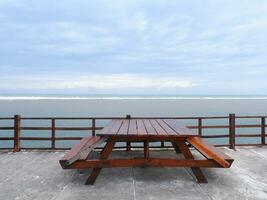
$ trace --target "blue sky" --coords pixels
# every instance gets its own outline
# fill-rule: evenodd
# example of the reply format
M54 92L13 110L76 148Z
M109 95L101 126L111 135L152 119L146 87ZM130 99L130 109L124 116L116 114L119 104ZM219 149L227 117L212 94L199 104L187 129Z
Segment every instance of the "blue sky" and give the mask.
M0 0L0 93L122 93L161 94L267 94L267 1L263 0L217 1L129 1L125 0L111 1L69 1L63 0L59 1L45 0L32 1L26 0Z

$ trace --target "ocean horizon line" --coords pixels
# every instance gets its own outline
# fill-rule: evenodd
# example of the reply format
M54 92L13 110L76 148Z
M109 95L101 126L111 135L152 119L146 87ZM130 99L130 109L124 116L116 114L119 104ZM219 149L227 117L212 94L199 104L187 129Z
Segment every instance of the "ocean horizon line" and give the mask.
M92 95L88 96L82 95L81 96L77 95L69 96L71 95L30 95L32 96L25 95L19 96L21 95L3 95L5 96L0 96L0 100L88 100L95 100L99 99L108 100L121 100L126 99L124 100L131 99L136 100L147 99L154 100L158 99L166 100L193 99L243 99L267 99L267 95L214 95L176 95L178 96L172 95Z

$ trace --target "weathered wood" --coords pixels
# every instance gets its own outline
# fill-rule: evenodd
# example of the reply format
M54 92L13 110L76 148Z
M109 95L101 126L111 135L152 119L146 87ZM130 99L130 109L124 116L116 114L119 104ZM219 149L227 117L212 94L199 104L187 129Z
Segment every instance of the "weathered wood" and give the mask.
M90 160L78 161L72 164L69 168L72 169L79 169L94 168L98 169L105 168L126 167L193 167L200 168L198 167L213 168L218 168L222 167L212 160L203 160L187 159L183 159L161 158L135 158L133 159L120 159L98 160Z
M235 149L235 114L229 114L229 144L231 149Z
M176 124L175 120L163 120L165 123L179 135L186 136L198 136L198 135L195 131L191 130L190 129L183 126L180 126Z
M156 121L158 120L152 119L150 120L151 124L155 130L155 132L159 135L167 135L169 134L165 131L166 130L161 127L163 126L159 126L161 125Z
M177 135L177 133L171 128L161 119L157 119L156 121L157 121L159 125L163 128L168 135Z
M144 125L147 133L147 135L153 135L157 134L155 131L155 130L152 125L149 119L145 120L143 120Z
M145 140L154 141L154 142L158 141L158 142L162 141L166 141L179 140L185 141L187 137L186 136L172 135L151 135L153 134L147 135L101 135L97 134L97 135L102 137L103 136L115 138L119 142L124 142L128 141L133 142L141 142Z
M198 134L201 138L202 134L202 118L198 118Z
M14 151L15 152L19 152L21 148L20 143L20 139L21 127L20 129L21 125L21 119L20 115L15 115L14 118L14 149L13 147Z
M55 149L55 136L56 138L55 134L56 130L54 129L56 128L55 119L52 119L51 122L51 148L54 149Z
M113 120L105 127L100 131L98 135L113 135L118 133L122 125L123 121L124 120L121 119L117 120Z
M114 147L116 142L114 141L116 140L109 139L106 144L103 150L102 151L99 159L102 160L107 160L107 159L112 151L113 147ZM86 182L86 185L93 185L101 170L101 168L97 167L93 169L91 173Z
M96 120L94 117L92 120L92 135L95 136L96 126Z
M147 133L143 120L138 119L136 120L137 124L137 135L147 135Z
M89 136L91 137L86 137L84 138L77 144L67 153L61 158L59 162L64 169L66 168L73 163L78 160L85 160L89 153L97 146L101 143L105 141L105 138L103 138L96 136Z
M223 167L226 168L228 168L232 165L230 164L234 161L230 157L225 154L221 152L211 145L208 144L204 142L204 140L200 138L195 137L193 138L188 138L187 141L191 144L202 154L206 157L206 158L215 160L215 161Z
M144 141L144 158L148 159L149 157L149 143L146 139L146 141Z
M266 126L265 121L265 117L262 117L261 120L261 144L264 145L265 145L265 136L266 138L265 132L265 128Z
M194 157L190 151L188 147L185 143L186 142L178 141L173 143L176 144L179 148L186 159L194 159ZM207 181L205 177L200 168L193 165L190 166L192 171L196 178L199 183L207 183Z
M176 142L173 141L171 142L174 149L177 154L180 154L181 153L181 149L180 151L178 144L177 146Z
M127 135L128 134L129 126L129 120L128 119L124 119L123 121L122 119L122 124L120 128L118 126L118 130L117 134L120 135Z

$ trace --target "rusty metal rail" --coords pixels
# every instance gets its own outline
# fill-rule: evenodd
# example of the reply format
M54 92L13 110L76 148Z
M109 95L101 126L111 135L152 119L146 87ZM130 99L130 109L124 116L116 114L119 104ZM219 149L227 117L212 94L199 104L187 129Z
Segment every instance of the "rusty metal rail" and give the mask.
M57 131L88 131L88 135L95 135L97 131L101 130L104 127L97 126L99 121L106 121L114 119L123 119L126 117L22 117L19 115L15 115L12 117L0 117L0 121L12 121L14 125L12 126L6 126L0 127L0 141L13 141L13 147L5 148L0 146L0 150L13 150L15 153L23 149L50 150L54 150L67 149L71 148L71 146L67 148L56 147L56 141L62 141L79 140L83 137L78 137L74 135L70 137L61 137L57 136ZM195 129L202 138L226 138L228 142L223 144L218 144L214 146L226 146L232 149L235 149L235 146L257 146L266 145L265 137L267 137L266 132L266 120L267 116L237 116L234 114L230 114L227 116L220 116L198 117L131 117L137 119L148 118L152 118L156 119L159 118L163 119L188 120L196 122L196 126L188 125L188 128ZM72 120L89 121L91 125L87 127L65 127L57 126L56 123L59 120ZM25 140L38 141L51 141L51 147L24 147L21 145L21 141L27 141ZM21 135L21 130L36 131L51 131L51 137L43 137L35 136L27 137ZM22 126L22 121L44 121L50 121L51 126ZM244 130L249 128L259 128L261 132L252 134L236 134L236 129L240 129ZM246 143L238 143L235 138L260 138L260 143ZM260 124L236 124L237 119L256 119L260 120ZM217 130L220 129L225 129L228 131L223 134L204 134L203 131L207 129ZM228 120L227 124L221 125L202 125L215 119L220 120ZM1 137L1 130L11 130L14 132L12 137ZM129 146L132 144L127 144L126 146L116 147L117 148L125 148L129 149L135 146ZM163 142L159 147L168 147ZM138 149L138 146L134 147Z

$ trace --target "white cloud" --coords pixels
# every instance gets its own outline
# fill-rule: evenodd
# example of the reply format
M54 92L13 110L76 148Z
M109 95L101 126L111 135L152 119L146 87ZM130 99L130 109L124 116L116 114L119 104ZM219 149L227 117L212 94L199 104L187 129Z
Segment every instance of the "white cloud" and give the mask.
M215 2L209 1L194 2L188 1L130 1L124 0L114 3L106 0L96 1L62 1L41 0L35 3L26 0L0 1L0 16L1 22L0 31L0 73L5 74L17 74L17 78L10 77L4 80L1 76L0 88L33 89L81 89L88 90L117 89L126 90L130 88L144 89L148 88L152 93L154 88L168 92L176 92L177 89L193 93L202 92L204 88L210 88L205 93L215 93L226 87L225 81L237 85L245 80L258 92L263 92L267 90L256 80L264 80L266 76L267 34L267 1L257 0L253 1L245 0L228 1L224 0ZM36 79L32 77L36 74L49 73L60 74L63 70L66 75L56 77L40 76ZM72 72L90 74L81 76L72 77ZM239 90L229 85L226 90L234 92ZM19 68L14 70L1 68L8 65ZM159 76L160 73L170 74L173 76L163 77ZM18 75L26 71L30 76ZM152 75L137 75L141 73ZM189 77L192 79L182 78L178 77ZM97 75L103 73L110 75Z
M134 74L116 74L106 75L92 74L90 75L75 75L71 76L67 75L47 76L18 76L14 77L14 80L6 80L6 78L1 79L0 84L0 90L3 90L14 87L18 89L23 89L32 90L38 89L45 90L49 89L56 90L61 89L68 90L68 89L72 90L76 89L83 90L102 90L125 89L170 89L189 88L197 85L189 80L182 79L175 77L167 76L154 76Z

